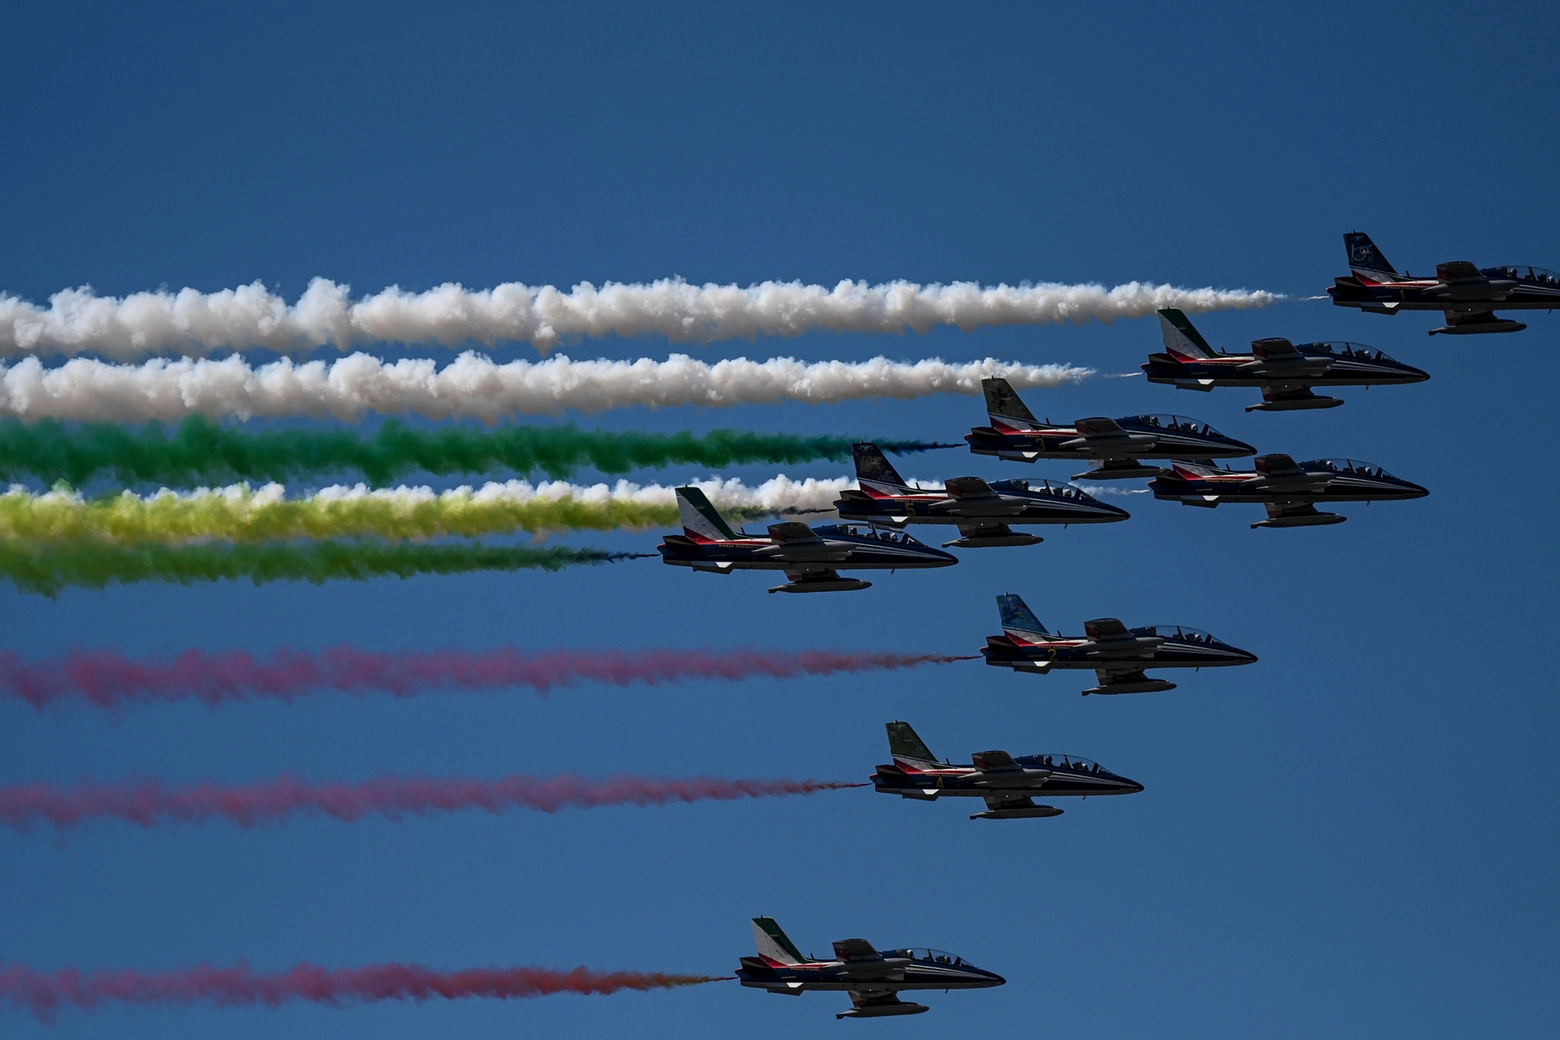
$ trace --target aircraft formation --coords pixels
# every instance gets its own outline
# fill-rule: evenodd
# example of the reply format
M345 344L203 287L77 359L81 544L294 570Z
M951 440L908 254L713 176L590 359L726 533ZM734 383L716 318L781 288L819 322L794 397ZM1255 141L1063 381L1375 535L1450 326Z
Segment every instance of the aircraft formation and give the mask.
M1109 481L1147 478L1153 498L1205 509L1227 504L1261 505L1268 515L1251 528L1334 526L1348 518L1316 506L1423 498L1429 490L1371 463L1335 457L1298 461L1290 454L1264 452L1197 419L1169 414L1079 418L1069 423L1042 422L1003 378L982 380L989 421L964 436L972 454L1007 461L1061 460L1082 466L1072 480ZM1072 484L958 475L926 488L904 480L876 444L854 445L857 488L843 491L835 505L840 517L867 526L847 528L777 523L766 537L734 533L695 489L678 489L685 533L667 536L661 550L666 563L683 563L685 542L697 542L705 569L737 570L753 552L767 552L765 565L785 570L792 584L769 591L828 591L865 588L870 583L839 578L839 570L885 567L896 553L910 567L947 566L955 560L901 532L912 525L956 525L960 537L943 543L942 550L1029 546L1043 541L1027 528L1121 522L1130 515ZM1346 341L1296 343L1280 336L1255 340L1245 352L1212 347L1181 310L1159 311L1163 347L1141 367L1150 382L1203 393L1226 387L1254 388L1262 397L1247 412L1334 409L1345 401L1318 391L1424 382L1430 374L1364 344ZM1053 670L1094 671L1097 682L1084 695L1154 693L1177 687L1148 671L1256 664L1257 655L1193 627L1160 624L1132 627L1115 617L1084 621L1081 637L1049 631L1018 594L997 594L1002 631L979 650L987 665L1043 677ZM976 751L964 765L938 759L907 722L886 723L891 759L869 776L876 792L927 803L958 796L985 800L971 820L1039 819L1060 816L1064 810L1035 800L1139 793L1144 785L1076 755ZM902 991L1002 986L1004 978L954 955L931 949L878 949L862 938L838 940L832 958L804 957L771 917L753 919L758 956L741 958L737 975L743 986L794 995L816 990L845 991L853 1004L839 1019L922 1014L928 1006L898 998ZM1560 307L1560 275L1530 267L1479 268L1465 261L1438 264L1435 278L1416 278L1392 268L1366 234L1345 234L1351 272L1327 291L1336 305L1389 315L1402 310L1442 310L1448 323L1432 335L1521 331L1525 325L1495 315L1495 307L1537 309ZM859 551L853 539L890 538L891 552ZM1249 459L1249 470L1222 460Z
M950 473L934 483L907 480L889 459L895 443L851 443L856 486L824 485L837 521L813 524L785 517L755 533L740 527L740 516L776 516L768 507L723 513L700 486L675 488L680 531L664 533L654 554L613 554L520 548L549 566L657 554L663 564L711 575L766 570L784 578L767 592L797 594L867 590L874 584L859 573L955 567L963 550L1024 548L1045 542L1040 530L1130 521L1131 513L1106 499L1119 492L1113 481L1144 481L1144 499L1204 509L1243 505L1263 507L1251 529L1333 526L1347 521L1337 505L1422 499L1429 490L1373 463L1344 458L1303 459L1228 435L1202 420L1168 412L1040 420L1005 378L981 380L987 418L963 436L971 456L996 464L1055 462L1074 470L1068 480ZM1191 625L1109 617L1074 620L1076 636L1049 629L1021 596L1007 589L995 593L1000 628L965 657L923 654L917 660L975 660L1095 697L1168 692L1192 671L1258 664L1257 654ZM1140 366L1148 382L1203 393L1236 387L1253 396L1245 412L1324 411L1346 403L1334 390L1422 383L1430 374L1356 341L1297 342L1276 335L1230 350L1211 344L1181 309L1158 311L1162 346ZM775 781L778 793L860 786L910 803L969 798L970 821L1049 820L1065 813L1053 800L1142 793L1145 784L1076 754L1023 749L974 751L960 764L936 756L908 721L886 721L889 757L860 782ZM859 1019L915 1015L930 1009L901 993L1002 987L1004 977L952 953L927 947L880 947L862 937L837 940L828 958L803 954L772 917L752 918L757 955L741 957L734 977L742 986L790 996L821 990L848 994L851 1006L835 1017ZM1388 316L1404 310L1441 310L1446 323L1430 335L1517 332L1527 326L1496 311L1560 307L1560 275L1527 266L1478 267L1468 260L1439 263L1432 278L1395 270L1366 234L1345 234L1350 272L1326 291L1334 305ZM299 657L287 658L295 680L313 689L333 667L343 688L357 689L360 672L384 673L382 655L353 656L337 650L328 663L298 679ZM544 668L504 653L502 683L545 689L562 680L565 663L553 655ZM346 446L383 469L424 464L436 447L395 432L402 459L386 447ZM495 662L458 659L438 666L468 682L494 674ZM291 699L274 670L250 662L253 688ZM234 661L210 662L223 691L245 698ZM569 675L631 670L620 661L568 663ZM516 444L502 449L558 457L581 446ZM664 976L671 981L622 982L635 988L721 981L711 976ZM181 660L178 674L157 697L192 678L198 659ZM573 783L575 803L607 804L607 796ZM498 448L474 443L440 448L457 457ZM436 685L449 679L421 660L418 681ZM723 673L706 660L682 663L688 674ZM139 684L155 685L152 671L124 664ZM956 446L899 441L899 452ZM664 677L674 663L662 660L642 676ZM1052 671L1084 673L1071 688ZM684 799L706 779L677 783ZM830 458L841 457L848 440L836 437ZM31 697L47 698L47 683L33 683ZM639 785L632 798L662 797ZM587 978L579 992L606 992ZM471 797L489 804L496 798L484 789ZM1096 495L1073 481L1105 485ZM404 809L404 796L392 791L391 804ZM240 795L219 791L224 806ZM772 675L795 666L776 661ZM63 820L73 804L54 808Z

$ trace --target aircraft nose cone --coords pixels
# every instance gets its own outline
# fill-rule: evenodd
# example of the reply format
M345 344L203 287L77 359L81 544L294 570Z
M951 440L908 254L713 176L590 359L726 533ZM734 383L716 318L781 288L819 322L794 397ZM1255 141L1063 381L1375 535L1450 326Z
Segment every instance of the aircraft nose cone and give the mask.
M1405 482L1410 497L1415 498L1419 498L1426 497L1429 493L1428 489L1419 485Z
M1143 784L1127 778L1121 778L1121 782L1127 793L1140 793L1145 789Z

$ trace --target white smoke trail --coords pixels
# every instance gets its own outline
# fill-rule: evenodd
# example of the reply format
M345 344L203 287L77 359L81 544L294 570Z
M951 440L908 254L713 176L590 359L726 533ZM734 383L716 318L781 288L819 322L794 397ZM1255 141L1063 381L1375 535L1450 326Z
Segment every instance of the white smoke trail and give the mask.
M676 353L663 362L647 358L631 361L552 359L501 363L468 351L441 370L433 359L403 359L390 364L361 352L333 362L281 360L254 367L237 355L220 360L150 360L138 365L116 365L79 357L47 369L34 356L0 369L0 416L131 422L151 420L175 421L197 413L211 418L305 416L354 421L370 410L388 415L415 413L431 419L476 419L489 423L522 415L559 414L571 408L590 413L630 406L671 407L691 404L714 407L799 400L818 404L877 397L911 399L941 393L979 395L982 377L1003 377L1017 389L1052 387L1079 382L1095 370L1069 365L1029 365L993 360L950 364L934 358L906 364L879 357L863 362L727 359L711 365Z
M794 336L814 331L900 333L953 325L962 329L1144 317L1166 306L1191 312L1267 306L1281 297L1264 291L1197 289L1133 282L1115 286L1052 283L986 286L968 282L923 285L901 281L876 285L846 280L832 288L795 282L695 286L676 278L646 284L580 283L565 293L554 287L504 283L490 290L468 290L452 282L418 294L393 287L353 302L349 287L316 277L292 306L259 283L207 294L193 289L137 293L122 298L97 296L88 286L51 295L48 308L0 293L0 355L95 352L122 362L165 353L199 356L218 350L264 348L288 354L327 345L345 351L364 343L438 344L446 347L525 341L546 352L563 340L581 337L660 335L674 343L702 343L767 335Z

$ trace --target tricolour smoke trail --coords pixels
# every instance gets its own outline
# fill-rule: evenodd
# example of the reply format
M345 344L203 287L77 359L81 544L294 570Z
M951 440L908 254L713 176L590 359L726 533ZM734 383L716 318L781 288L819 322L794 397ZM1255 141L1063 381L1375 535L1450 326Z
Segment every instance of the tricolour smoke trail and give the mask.
M120 361L170 353L197 356L216 350L262 348L289 353L330 345L344 351L360 344L382 342L450 345L525 341L546 352L564 338L657 335L676 343L701 343L761 336L794 336L815 331L886 333L925 332L938 325L964 329L1142 317L1168 306L1190 312L1267 306L1280 297L1264 291L1197 289L1134 282L1118 285L1042 283L985 287L971 282L923 285L899 281L872 286L847 280L830 289L798 282L695 286L676 278L647 284L577 284L566 294L553 287L505 283L491 290L474 291L449 283L419 294L393 287L353 302L349 288L317 277L293 306L258 283L208 294L189 289L101 298L85 287L54 294L47 309L0 293L0 354L97 352Z
M173 547L155 544L123 546L95 541L80 540L40 545L0 541L0 579L8 579L22 591L53 597L67 587L102 588L112 584L151 581L185 584L203 581L248 579L257 585L278 581L368 580L381 577L534 569L557 570L574 565L603 563L646 555L560 547L498 546L471 544L402 545L352 541L327 541L301 545L283 544L239 545L204 544Z
M0 963L0 1003L26 1009L41 1022L51 1023L63 1006L93 1012L111 1005L178 1007L207 1003L223 1007L276 1006L295 1001L308 1001L335 1006L391 1000L527 999L558 994L605 995L625 990L645 991L722 981L730 977L623 971L602 972L582 967L567 971L534 967L476 968L443 973L415 964L388 963L349 969L330 969L303 962L280 974L256 972L243 960L228 968L207 964L173 971L145 972L134 969L83 971L72 967L44 973L25 965Z
M83 782L69 788L44 782L0 787L0 823L24 832L42 821L64 829L92 819L116 819L151 827L159 824L200 823L221 819L243 827L282 822L294 816L322 814L344 822L356 822L374 814L391 820L478 808L494 814L523 809L552 813L565 809L796 796L870 785L837 781L685 778L538 776L511 774L495 780L387 776L356 784L338 783L321 784L291 775L253 784L221 785L209 782L170 787L155 779L109 784Z
M390 694L399 698L437 691L488 691L526 688L544 695L556 689L595 681L622 687L701 679L743 680L754 677L787 678L899 669L977 659L969 656L880 652L721 650L559 650L530 654L511 647L491 651L375 652L342 645L320 651L278 649L263 660L243 651L213 652L190 650L168 660L136 660L112 651L75 650L62 657L27 663L14 653L0 651L0 697L24 701L39 709L78 697L102 708L117 709L129 704L199 700L212 707L232 701L275 700L286 702L328 691L359 695Z
M255 491L246 485L181 493L165 490L145 498L128 491L91 501L63 487L41 495L16 486L0 496L0 539L36 542L98 540L130 545L150 543L179 544L200 540L250 542L337 538L422 539L581 530L644 529L677 525L679 513L674 488L619 481L616 486L548 482L537 485L515 480L437 492L428 487L371 490L364 486L333 486L303 498L286 498L283 486L272 484ZM850 478L792 480L781 475L753 488L736 479L695 482L732 521L768 515L829 512L842 490L856 483Z
M468 351L441 369L433 359L402 359L390 363L360 352L339 360L298 363L286 358L254 367L237 355L220 360L151 360L138 365L116 365L81 357L49 369L33 356L0 370L0 416L125 422L176 421L192 415L235 418L301 416L355 421L371 411L387 415L416 414L432 419L475 419L490 423L524 415L556 415L570 409L591 412L634 406L665 407L692 405L715 407L794 401L822 404L877 397L912 399L941 393L980 395L982 378L1003 377L1017 390L1077 383L1095 373L1092 369L1060 364L1032 365L988 360L952 364L933 359L904 364L879 357L865 362L727 359L711 364L675 354L663 362L644 357L636 361L550 359L500 363Z
M567 478L586 465L611 475L677 464L714 468L754 463L793 464L821 460L849 460L852 442L872 438L761 433L722 429L705 434L583 430L573 426L512 426L490 431L468 429L411 430L391 419L369 437L351 429L243 431L225 427L200 416L189 416L169 435L159 423L135 432L111 423L87 423L72 429L52 418L28 426L12 418L0 422L0 482L31 476L49 484L62 480L77 486L103 474L125 483L150 482L166 487L211 485L241 481L279 482L358 471L372 484L381 486L406 473L421 472L439 476L512 472L523 476L539 471L555 479ZM876 438L874 442L887 453L903 454L964 445Z

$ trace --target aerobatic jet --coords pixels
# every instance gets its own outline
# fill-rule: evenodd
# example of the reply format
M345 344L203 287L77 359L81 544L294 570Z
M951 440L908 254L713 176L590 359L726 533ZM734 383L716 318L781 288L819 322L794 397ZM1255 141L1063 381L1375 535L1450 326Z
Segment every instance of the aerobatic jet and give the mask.
M1083 691L1083 695L1142 693L1175 689L1176 683L1145 676L1146 668L1199 668L1254 664L1257 656L1225 643L1208 633L1176 624L1128 628L1114 617L1086 622L1084 637L1070 637L1048 632L1018 595L1006 594L997 596L1004 634L987 638L987 644L981 651L988 665L1011 668L1015 671L1046 674L1053 668L1095 670L1099 684Z
M968 548L1029 545L1044 541L1037 535L1015 532L1009 524L1070 524L1111 522L1129 519L1128 511L1101 502L1073 485L1023 480L986 481L977 477L959 477L948 480L943 488L921 488L908 485L874 443L853 444L859 490L845 490L834 504L841 518L899 525L909 523L957 525L961 536L942 546Z
M1560 309L1560 273L1526 265L1507 265L1479 268L1469 261L1453 261L1437 264L1435 277L1417 277L1395 270L1366 233L1353 232L1343 235L1352 275L1338 278L1327 290L1335 305L1355 308L1372 313L1393 315L1402 310L1441 310L1448 324L1432 330L1429 334L1474 334L1516 332L1527 328L1525 323L1496 316L1494 309Z
M1399 478L1370 463L1347 459L1319 459L1298 463L1287 454L1272 454L1256 457L1253 471L1235 470L1215 465L1211 460L1174 462L1171 473L1149 482L1156 499L1179 500L1183 505L1213 508L1224 502L1265 504L1269 518L1251 524L1251 528L1279 528L1338 524L1348 519L1340 514L1317 511L1314 503L1415 499L1428 495L1428 489Z
M1155 476L1165 470L1141 464L1140 459L1227 458L1255 455L1256 449L1197 420L1170 414L1147 414L1113 419L1101 417L1079 419L1069 425L1038 421L1004 378L982 379L990 426L972 428L965 438L973 453L1030 463L1039 458L1086 461L1095 468L1074 475L1073 479L1101 480Z
M1113 773L1090 760L1065 754L1043 754L1015 757L1004 751L975 752L970 765L955 765L938 761L908 723L897 721L886 724L893 763L880 765L871 778L878 792L927 801L943 796L984 797L987 810L971 815L971 819L1045 818L1063 814L1063 809L1034 803L1032 796L1081 796L1141 793L1143 785Z
M1263 402L1247 406L1246 411L1280 411L1337 407L1343 404L1342 399L1314 394L1313 387L1369 386L1414 383L1430 378L1426 372L1397 361L1378 350L1356 343L1338 341L1295 344L1283 337L1252 340L1251 353L1225 353L1212 347L1179 309L1160 309L1159 313L1165 352L1152 354L1142 368L1150 382L1175 385L1178 389L1210 391L1215 387L1251 387L1261 389ZM1209 459L1214 455L1184 455Z
M767 591L794 593L861 590L872 586L868 581L841 577L838 570L931 568L955 565L958 561L954 555L930 547L905 534L858 525L825 525L814 528L798 522L771 524L764 536L734 531L699 488L680 486L676 491L684 533L666 535L658 548L664 563L720 574L747 569L784 571L789 582Z
M926 948L908 948L879 951L864 939L846 939L833 942L834 958L804 957L772 918L760 917L752 919L758 957L742 957L736 975L744 987L762 988L771 993L793 995L811 991L844 991L849 993L853 1008L836 1014L836 1019L885 1017L918 1014L930 1010L926 1005L898 1000L898 992L905 990L939 990L989 988L1005 984L1005 978L970 964L954 954Z

